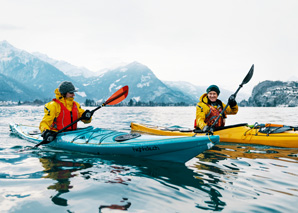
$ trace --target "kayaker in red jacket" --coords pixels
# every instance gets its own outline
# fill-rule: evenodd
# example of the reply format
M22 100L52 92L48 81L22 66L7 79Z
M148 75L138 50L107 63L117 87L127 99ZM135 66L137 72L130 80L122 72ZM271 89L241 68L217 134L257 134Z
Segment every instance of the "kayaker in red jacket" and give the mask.
M218 97L220 93L218 86L214 85L210 85L207 89L205 94L202 95L196 107L196 113L195 128L200 129L206 132L210 131L210 127L225 107L226 106L222 101L218 99ZM214 127L218 127L226 125L225 124L226 114L237 114L238 110L238 106L234 96L232 95L231 95L228 101L229 106L226 109L224 113L223 117L221 117L215 125Z
M72 83L68 81L63 81L55 91L56 98L51 101L45 105L44 110L45 114L40 124L39 128L42 133L42 137L49 142L54 141L56 134L56 132L60 130L74 121L81 117L84 123L90 123L92 115L91 111L87 110L86 111L81 108L80 104L74 101L75 92L77 91ZM73 125L66 129L66 131L77 130L77 123L73 124Z

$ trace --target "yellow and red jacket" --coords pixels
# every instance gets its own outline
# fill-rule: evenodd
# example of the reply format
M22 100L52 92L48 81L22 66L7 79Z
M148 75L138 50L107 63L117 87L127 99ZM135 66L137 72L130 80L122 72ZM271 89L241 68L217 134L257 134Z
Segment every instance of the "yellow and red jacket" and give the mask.
M42 132L48 129L49 130L57 131L61 129L65 126L76 120L76 119L81 117L85 110L81 108L80 104L75 101L74 102L74 98L66 98L62 96L58 89L55 90L56 99L46 104L44 108L44 112L45 114L40 124L39 128L41 132ZM76 125L73 125L71 129L71 127L66 130L72 130L76 129ZM81 120L85 123L90 123L91 119L89 120ZM63 112L65 116L67 113L67 116L63 118ZM70 118L71 114L74 117Z
M196 114L195 127L201 129L203 129L206 125L210 126L214 122L216 118L220 113L226 105L223 103L218 105L212 106L208 103L207 92L200 97L200 102L197 104L196 109ZM233 107L228 106L225 111L223 117L224 118L220 118L218 124L215 126L224 126L225 124L225 119L227 114L237 114L238 110L238 105L237 105ZM218 111L216 113L215 109L216 110Z

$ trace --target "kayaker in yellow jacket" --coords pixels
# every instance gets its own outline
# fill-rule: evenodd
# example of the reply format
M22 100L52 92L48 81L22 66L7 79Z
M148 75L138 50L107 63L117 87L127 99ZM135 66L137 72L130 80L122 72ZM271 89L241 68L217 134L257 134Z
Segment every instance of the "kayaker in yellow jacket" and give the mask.
M215 85L211 85L207 88L206 93L205 93L200 97L200 101L198 103L196 107L196 113L195 128L203 130L205 132L210 131L210 128L216 119L225 107L226 106L222 101L218 99L218 97L220 93L219 87ZM232 95L231 95L228 101L229 106L226 109L222 118L221 116L217 123L214 127L218 127L226 125L225 124L226 114L237 114L238 110L238 106L234 96Z
M77 91L72 83L68 81L63 81L55 91L56 98L52 101L46 104L45 103L44 112L45 114L40 124L39 128L42 133L42 137L49 142L53 141L56 136L56 132L60 130L74 121L81 117L84 123L90 123L92 115L91 111L87 110L86 111L81 108L80 104L74 101L75 92ZM76 123L66 129L66 131L69 131L77 129L77 123Z

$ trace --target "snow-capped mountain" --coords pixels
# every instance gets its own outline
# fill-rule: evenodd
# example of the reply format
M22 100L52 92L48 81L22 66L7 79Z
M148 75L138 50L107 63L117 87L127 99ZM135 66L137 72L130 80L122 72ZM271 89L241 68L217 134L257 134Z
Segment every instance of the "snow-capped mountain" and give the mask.
M164 82L158 79L152 71L148 67L137 62L132 63L115 68L105 69L105 72L95 73L85 68L79 68L70 64L67 62L55 60L50 58L44 54L38 53L32 54L14 47L6 41L0 42L0 74L2 74L0 88L0 101L10 99L14 101L23 100L33 101L37 98L41 100L54 98L54 91L63 80L72 81L79 90L76 96L76 100L83 103L87 98L99 102L103 102L121 87L125 85L129 85L129 94L125 102L132 100L137 102L172 103L179 103L194 104L198 102L201 95L205 92L206 86L196 86L186 82ZM226 101L232 93L221 88L221 100ZM10 81L9 85L4 83ZM13 91L8 94L7 91Z
M83 80L90 83L86 86L93 97L97 97L102 94L105 97L116 91L124 85L128 85L130 89L129 94L127 98L128 100L132 99L136 101L147 102L152 101L158 103L176 103L180 102L191 103L194 101L191 98L181 92L172 90L156 77L152 71L148 67L137 62L133 62L125 66L119 67L104 73L96 78L91 78Z
M206 87L207 86L197 86L192 84L188 82L182 81L163 81L167 86L173 90L179 91L183 93L187 94L193 99L197 102L198 102L201 95L205 93Z
M152 101L158 103L179 103L177 102L194 103L190 97L179 91L172 90L156 77L152 71L147 67L137 62L106 71L97 76L88 77L82 76L83 70L78 71L75 67L65 62L60 62L50 58L42 54L32 54L14 47L5 40L0 43L0 74L15 81L16 87L26 93L32 93L25 97L37 97L33 94L38 93L41 100L54 97L54 91L63 80L72 81L79 90L75 99L82 102L87 98L100 102L105 100L118 89L124 85L128 85L130 89L127 101L131 100L146 102ZM72 72L73 68L77 70L75 77L73 73L68 75L64 73ZM16 96L10 96L14 100L21 100ZM29 90L22 89L21 85L25 88ZM62 68L65 72L61 71Z
M54 91L61 82L65 80L74 81L70 77L66 75L58 69L50 64L25 51L16 48L11 45L6 41L2 41L0 44L0 73L9 78L14 80L25 87L40 94L40 99L54 97ZM86 93L84 93L84 87L80 84L75 82L77 87L81 89L81 94L78 94L78 99L82 101ZM17 99L13 96L12 98Z
M100 74L93 72L84 67L77 67L65 61L61 60L56 60L49 57L45 54L44 54L37 52L32 53L32 54L41 60L46 62L52 65L63 72L64 74L69 76L72 77L79 76L83 76L87 78L90 77L95 76Z
M1 85L0 92L0 101L24 101L31 100L40 99L41 94L37 91L33 91L17 81L14 80L1 74L0 75L0 87Z
M248 102L248 106L263 107L263 106L268 107L274 107L279 106L286 107L288 106L293 107L297 107L298 105L298 81L290 81L286 82L278 81L270 81L269 80L261 82L253 88L252 94Z

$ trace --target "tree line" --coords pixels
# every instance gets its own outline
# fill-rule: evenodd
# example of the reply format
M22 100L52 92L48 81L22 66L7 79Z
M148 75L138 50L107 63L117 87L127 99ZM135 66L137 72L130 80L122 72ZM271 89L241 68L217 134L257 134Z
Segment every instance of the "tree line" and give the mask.
M160 102L162 103L158 103L151 101L148 102L136 101L132 99L130 99L129 102L122 102L116 105L117 106L189 106L191 105L184 103L186 102L170 103L166 103ZM97 103L93 100L89 99L86 99L84 104L86 105L84 106L97 106L101 104L102 103Z
M165 103L163 102L159 103L151 101L148 102L136 101L132 99L131 99L127 102L125 102L123 101L116 105L114 106L127 106L131 107L136 106L176 106L192 106L196 104L191 105L184 102L172 103ZM43 105L51 101L52 100L50 97L49 99L39 100L41 99L36 99L33 101L19 101L18 100L17 105ZM99 103L91 99L86 99L84 103L84 106L98 106L102 104L103 103ZM15 103L16 104L11 104L13 105L17 104Z

